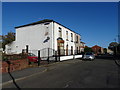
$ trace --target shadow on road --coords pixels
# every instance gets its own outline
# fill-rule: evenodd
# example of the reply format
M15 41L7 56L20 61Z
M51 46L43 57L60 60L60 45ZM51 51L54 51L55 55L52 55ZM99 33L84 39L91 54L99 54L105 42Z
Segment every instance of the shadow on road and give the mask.
M112 55L99 55L101 56L96 56L97 59L101 59L108 60L114 60L114 56Z

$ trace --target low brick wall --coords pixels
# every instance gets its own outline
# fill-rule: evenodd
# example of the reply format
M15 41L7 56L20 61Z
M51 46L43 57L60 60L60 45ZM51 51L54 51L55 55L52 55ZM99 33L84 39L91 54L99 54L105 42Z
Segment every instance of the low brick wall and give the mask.
M11 63L10 68L10 72L23 69L28 67L28 60L27 59L23 59L21 60L10 60ZM1 69L0 73L3 72L1 73L8 72L8 66L7 62L3 61L4 62L0 62L1 66L2 65L0 69Z

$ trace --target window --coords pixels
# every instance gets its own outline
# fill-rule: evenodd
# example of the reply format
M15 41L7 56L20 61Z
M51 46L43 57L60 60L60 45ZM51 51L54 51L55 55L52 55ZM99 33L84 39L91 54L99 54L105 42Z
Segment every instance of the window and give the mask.
M68 42L68 31L66 31L66 39Z
M59 37L63 38L62 37L62 30L59 26Z
M36 55L32 53L28 53L28 56L36 56Z
M71 42L73 42L73 33L71 33Z
M59 37L62 37L62 33L60 29L59 32Z
M73 46L71 46L71 55L73 55Z
M60 26L59 29L61 30Z
M76 36L76 43L78 43L78 36Z

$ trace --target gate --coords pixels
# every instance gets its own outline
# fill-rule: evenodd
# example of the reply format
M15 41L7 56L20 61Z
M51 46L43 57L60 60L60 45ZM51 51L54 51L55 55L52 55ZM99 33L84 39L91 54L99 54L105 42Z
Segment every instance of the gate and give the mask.
M53 62L55 62L59 60L57 53L58 52L51 48L43 48L45 49L37 50L28 50L28 53L31 53L35 55L39 58L40 56L40 62L38 62L38 64L39 66L39 63L48 62L48 63ZM39 61L39 60L38 59L38 61Z
M55 61L56 51L53 49L49 48L45 48L45 49L40 50L40 54L41 60L44 60Z

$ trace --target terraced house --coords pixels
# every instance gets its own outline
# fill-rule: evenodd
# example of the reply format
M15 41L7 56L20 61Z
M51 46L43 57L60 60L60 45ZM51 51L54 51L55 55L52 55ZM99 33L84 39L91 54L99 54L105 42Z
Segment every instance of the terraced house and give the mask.
M71 55L75 53L77 54L81 52L81 51L85 49L81 49L81 36L72 30L53 20L50 20L47 19L40 21L21 26L15 27L16 31L16 40L11 43L7 45L6 46L6 53L10 54L11 53L21 53L24 49L29 48L29 50L41 50L46 48L50 48L56 51L60 51L60 55Z

